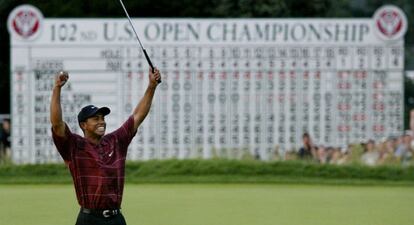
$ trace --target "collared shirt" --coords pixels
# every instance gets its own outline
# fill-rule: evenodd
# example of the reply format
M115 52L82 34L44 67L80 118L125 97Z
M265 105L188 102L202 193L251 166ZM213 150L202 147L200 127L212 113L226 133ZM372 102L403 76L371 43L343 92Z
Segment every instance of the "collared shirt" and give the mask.
M72 176L78 201L81 207L92 209L115 209L120 208L123 194L125 167L125 163L128 146L135 135L133 117L131 116L120 128L102 137L99 144L95 144L84 138L76 134L72 133L66 124L65 137L60 137L55 134L52 128L53 139L58 151L64 160L69 169Z

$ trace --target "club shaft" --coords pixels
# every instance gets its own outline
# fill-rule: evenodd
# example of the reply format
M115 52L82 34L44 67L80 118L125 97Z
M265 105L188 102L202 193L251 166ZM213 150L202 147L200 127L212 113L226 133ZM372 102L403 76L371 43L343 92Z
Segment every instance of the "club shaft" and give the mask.
M119 0L124 11L132 28L138 42L143 52L148 63L151 68L152 72L155 72L155 69L146 51L141 42L133 24L131 19L125 6L124 5L122 0ZM157 82L160 83L161 83L161 79L158 79Z
M130 17L122 1L123 0L119 0L126 15L133 30L137 39L142 50L145 50L141 42L137 33Z

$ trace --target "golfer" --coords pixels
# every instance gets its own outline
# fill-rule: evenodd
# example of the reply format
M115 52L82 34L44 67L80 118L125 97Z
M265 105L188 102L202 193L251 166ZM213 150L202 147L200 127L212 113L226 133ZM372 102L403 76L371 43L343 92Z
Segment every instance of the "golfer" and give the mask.
M149 76L149 83L146 92L134 110L132 115L123 123L121 127L111 133L105 135L106 128L105 117L110 113L110 109L106 107L101 108L91 105L86 106L82 108L78 115L78 123L83 132L83 137L76 134L72 133L67 124L62 120L62 112L60 100L61 90L69 78L68 73L61 71L55 77L55 82L52 94L50 109L50 119L52 126L52 130L53 140L59 152L69 169L72 176L76 192L78 202L81 208L77 220L76 225L125 225L126 223L120 209L122 200L124 184L125 168L125 163L128 146L135 135L138 128L149 112L154 94L159 80L161 76L159 71L155 68L154 72L150 69Z

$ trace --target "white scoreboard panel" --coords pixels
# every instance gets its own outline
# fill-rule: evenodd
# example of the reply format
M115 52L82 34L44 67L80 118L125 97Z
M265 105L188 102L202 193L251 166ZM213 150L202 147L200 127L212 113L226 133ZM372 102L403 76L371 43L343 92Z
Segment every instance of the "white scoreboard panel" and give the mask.
M129 149L128 158L132 160L179 158L206 158L217 157L238 158L247 153L264 160L272 159L277 148L280 152L300 147L302 132L309 132L317 144L339 146L372 138L377 139L403 133L403 95L404 43L402 38L390 41L380 39L375 33L375 24L372 19L134 19L134 24L153 62L162 72L162 82L157 90L150 113L140 128ZM112 112L106 117L108 132L114 130L127 119L145 91L148 81L148 66L125 19L40 19L41 33L32 40L19 37L19 33L11 33L12 136L13 160L17 163L36 163L55 162L61 160L52 142L49 118L49 107L55 72L62 69L69 71L70 79L62 91L62 104L64 119L73 132L81 134L76 117L81 107L90 104L109 107Z

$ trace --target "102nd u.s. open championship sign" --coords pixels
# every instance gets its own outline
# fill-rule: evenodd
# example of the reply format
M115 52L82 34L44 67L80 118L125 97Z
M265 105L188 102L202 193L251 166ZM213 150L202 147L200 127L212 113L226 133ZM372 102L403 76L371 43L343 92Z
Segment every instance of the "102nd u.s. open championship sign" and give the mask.
M202 158L219 157L238 158L245 154L250 154L264 160L299 146L302 132L309 132L317 144L340 146L370 138L377 139L403 133L403 100L404 36L408 23L403 12L395 6L384 6L377 10L372 18L360 19L177 19L133 19L134 24L154 63L162 72L163 80L156 94L149 117L144 121L130 147L128 158L134 160L177 158ZM129 116L146 88L148 67L144 57L139 50L131 27L125 18L113 19L45 18L38 9L30 5L22 5L11 11L8 20L11 44L12 136L13 161L17 163L36 163L53 162L61 160L51 140L49 107L55 72L62 69L70 72L70 80L61 93L64 118L73 132L81 133L75 117L82 106L89 104L111 107L112 113L107 117L108 131L114 130Z

